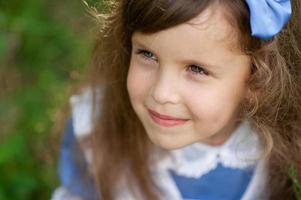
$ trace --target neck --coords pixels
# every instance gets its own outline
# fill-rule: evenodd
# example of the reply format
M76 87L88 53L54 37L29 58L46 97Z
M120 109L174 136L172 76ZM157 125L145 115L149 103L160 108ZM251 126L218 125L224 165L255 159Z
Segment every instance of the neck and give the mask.
M205 143L212 146L220 146L224 144L231 136L240 123L241 122L235 121L233 121L233 122L229 124L220 131L209 138L205 140L203 140L199 143Z

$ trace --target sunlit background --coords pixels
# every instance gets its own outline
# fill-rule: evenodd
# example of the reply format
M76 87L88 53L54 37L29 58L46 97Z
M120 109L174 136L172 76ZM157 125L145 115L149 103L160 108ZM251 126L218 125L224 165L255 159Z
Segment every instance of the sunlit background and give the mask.
M65 111L68 106L68 96L72 87L79 82L89 61L95 28L92 17L88 14L86 5L80 0L0 0L0 200L49 199L52 191L58 184L57 167L58 150L66 113ZM89 5L99 6L98 0L89 0Z

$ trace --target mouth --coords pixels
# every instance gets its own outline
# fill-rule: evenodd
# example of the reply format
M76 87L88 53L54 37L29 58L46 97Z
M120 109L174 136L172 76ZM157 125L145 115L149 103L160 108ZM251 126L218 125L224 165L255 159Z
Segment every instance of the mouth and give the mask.
M148 109L149 114L152 120L157 124L161 126L168 127L172 127L176 126L181 125L187 122L190 119L186 119L176 118L171 116L163 115L152 110Z

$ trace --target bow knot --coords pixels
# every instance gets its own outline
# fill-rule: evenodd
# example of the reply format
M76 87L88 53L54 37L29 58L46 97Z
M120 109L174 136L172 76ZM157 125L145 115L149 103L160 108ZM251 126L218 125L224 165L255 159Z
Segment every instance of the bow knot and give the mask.
M252 36L258 37L262 39L266 40L270 39L279 33L283 28L288 21L291 15L292 11L291 4L290 0L246 0L250 11L250 20Z

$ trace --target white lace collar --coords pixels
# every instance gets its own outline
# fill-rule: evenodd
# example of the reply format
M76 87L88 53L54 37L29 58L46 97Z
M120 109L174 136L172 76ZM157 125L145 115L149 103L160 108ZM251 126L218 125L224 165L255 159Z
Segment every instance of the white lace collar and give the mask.
M224 167L243 169L249 167L254 166L260 158L262 151L261 145L257 134L250 126L250 124L246 121L239 125L231 136L223 145L219 146L212 146L205 144L200 143L196 143L186 147L179 149L169 151L171 155L161 161L160 160L158 167L160 168L171 169L179 175L190 177L198 178L212 170L216 168L220 162Z

